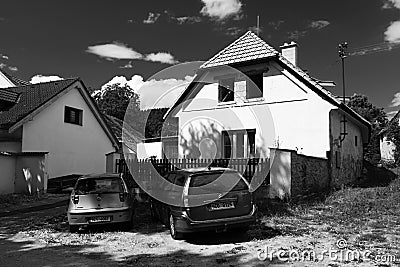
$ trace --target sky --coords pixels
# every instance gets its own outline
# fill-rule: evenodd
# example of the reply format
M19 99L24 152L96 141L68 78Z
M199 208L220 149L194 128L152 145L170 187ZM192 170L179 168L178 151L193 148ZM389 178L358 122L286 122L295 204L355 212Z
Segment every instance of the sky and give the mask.
M115 0L111 1L71 0L67 1L55 0L2 0L0 11L0 68L17 77L28 81L37 82L61 78L80 77L89 88L100 89L110 83L128 84L136 88L151 84L166 85L178 87L187 83L194 74L194 65L179 74L166 71L162 74L157 73L178 64L195 61L205 61L250 29L255 30L257 16L260 16L260 37L277 49L285 42L296 41L299 46L299 66L315 78L334 81L337 85L332 93L342 95L341 66L338 54L338 44L345 41L349 43L350 56L345 59L346 69L346 86L347 96L356 93L367 95L374 104L385 109L390 114L400 109L400 0L254 0L150 0L142 1ZM156 91L160 93L163 86L158 86Z

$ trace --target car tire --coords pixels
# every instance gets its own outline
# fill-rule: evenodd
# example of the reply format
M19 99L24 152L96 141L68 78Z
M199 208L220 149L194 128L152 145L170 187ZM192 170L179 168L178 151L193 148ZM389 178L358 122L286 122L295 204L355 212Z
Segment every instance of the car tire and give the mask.
M79 226L77 225L69 225L69 229L70 233L77 233L79 229Z
M170 234L172 238L176 240L180 240L183 239L183 234L179 232L177 232L175 224L175 220L172 214L170 214L169 217L169 224Z

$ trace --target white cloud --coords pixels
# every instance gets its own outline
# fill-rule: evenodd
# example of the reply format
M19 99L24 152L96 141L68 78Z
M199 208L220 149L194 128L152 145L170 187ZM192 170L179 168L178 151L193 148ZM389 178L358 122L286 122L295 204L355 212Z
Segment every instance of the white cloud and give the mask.
M171 17L171 18L176 20L178 24L192 24L201 22L202 19L200 17L196 16L184 16L180 17Z
M132 61L129 61L128 63L124 65L119 67L120 68L124 69L128 69L133 68Z
M139 59L144 58L142 54L135 51L131 48L126 46L125 44L117 43L112 43L110 44L103 44L99 45L89 46L86 52L94 54L107 59Z
M135 51L129 47L124 44L118 43L113 43L109 44L105 44L99 45L89 46L86 52L91 53L106 59L111 60L118 59L116 60L127 59L135 59L156 62L164 63L169 64L174 64L178 62L170 53L164 52L160 52L152 53L145 55ZM129 63L124 67L128 67Z
M389 9L394 7L400 9L400 0L386 0L384 3L383 8L385 9Z
M146 55L145 60L155 62L159 62L169 64L173 64L178 63L170 53L162 52L156 52L158 53L153 53Z
M395 94L392 100L390 105L388 106L391 107L395 107L400 106L400 92L399 92Z
M62 80L64 79L60 77L55 75L50 75L48 76L40 74L37 74L31 78L29 82L33 84L46 82L53 81Z
M0 58L3 59L7 60L10 58L6 55L2 54L0 54Z
M330 23L329 21L323 20L316 20L318 21L313 21L309 24L309 28L310 27L314 29L318 29L317 30L327 27Z
M239 0L201 0L204 4L205 5L201 10L201 14L214 18L218 20L222 20L233 15L237 15L241 12L242 4Z
M400 42L400 21L394 21L396 22L392 22L390 26L387 29L384 34L385 34L385 41L388 41L392 43L396 43Z
M148 18L144 20L143 19L143 23L148 24L152 24L156 22L160 16L160 14L158 13L149 12L148 14Z
M14 72L18 71L18 68L15 66L8 66L8 68L10 71L14 71Z
M144 81L143 77L139 75L135 75L129 80L123 76L117 76L113 77L110 81L103 85L100 90L95 91L93 94L94 95L99 93L102 94L107 90L107 86L115 84L122 86L128 85L135 93L139 94L140 101L140 105L141 109L159 108L170 107L186 87L194 78L190 76L186 76L185 79L173 79L175 78L157 80L153 79L148 81Z

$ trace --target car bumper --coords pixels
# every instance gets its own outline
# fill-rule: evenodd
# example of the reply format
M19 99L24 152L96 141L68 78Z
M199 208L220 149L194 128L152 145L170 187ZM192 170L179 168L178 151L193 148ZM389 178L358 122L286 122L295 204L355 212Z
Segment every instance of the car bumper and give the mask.
M255 205L253 205L252 211L247 215L235 217L219 219L212 220L198 221L193 220L188 216L186 212L178 212L175 216L176 221L175 222L177 232L186 233L201 231L224 231L228 229L234 228L247 227L256 221L256 211L257 209Z
M68 223L71 225L86 225L107 224L127 222L131 220L133 213L133 209L128 207L124 207L122 208L115 208L111 209L109 208L99 209L77 210L72 210L68 211L67 215L68 219ZM90 218L97 217L101 217L111 217L111 221L90 222Z

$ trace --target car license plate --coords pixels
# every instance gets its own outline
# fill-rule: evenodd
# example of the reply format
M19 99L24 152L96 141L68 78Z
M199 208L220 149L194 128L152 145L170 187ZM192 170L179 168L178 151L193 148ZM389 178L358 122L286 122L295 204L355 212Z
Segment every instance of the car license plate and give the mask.
M211 203L210 208L211 211L218 210L232 209L235 208L234 202L219 202L215 203Z
M96 216L98 217L93 217L89 218L89 222L91 223L104 222L111 222L112 218L111 216Z

